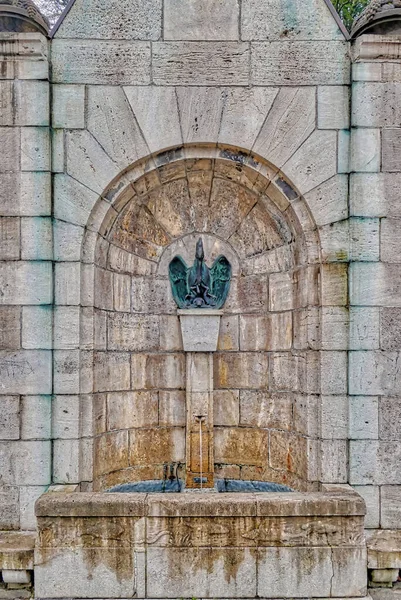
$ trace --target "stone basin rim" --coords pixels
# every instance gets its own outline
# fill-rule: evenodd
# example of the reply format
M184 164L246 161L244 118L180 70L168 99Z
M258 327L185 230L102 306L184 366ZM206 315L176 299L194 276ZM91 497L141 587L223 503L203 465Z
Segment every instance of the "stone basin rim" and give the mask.
M310 516L316 517L329 515L348 516L364 516L366 512L365 501L355 492L273 492L233 493L218 494L180 493L165 494L161 493L127 493L77 492L73 493L52 491L44 494L36 501L35 512L37 517L63 517L150 516L202 517L215 516L278 516L287 517Z

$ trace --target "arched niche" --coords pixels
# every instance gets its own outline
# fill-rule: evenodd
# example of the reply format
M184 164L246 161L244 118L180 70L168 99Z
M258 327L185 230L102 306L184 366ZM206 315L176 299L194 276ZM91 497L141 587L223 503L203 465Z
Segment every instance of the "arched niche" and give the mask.
M227 254L233 266L233 280L222 318L218 352L214 355L215 477L278 482L299 490L314 489L318 479L315 464L319 394L320 252L316 227L304 200L281 172L258 158L239 149L201 146L175 149L155 156L125 172L101 197L93 212L83 249L82 287L87 290L93 323L93 352L88 352L82 377L93 376L94 450L94 489L101 490L126 482L163 478L172 469L185 467L185 363L178 321L168 279L168 263L175 254L180 254L190 263L193 259L196 240L202 235L209 264L220 253Z

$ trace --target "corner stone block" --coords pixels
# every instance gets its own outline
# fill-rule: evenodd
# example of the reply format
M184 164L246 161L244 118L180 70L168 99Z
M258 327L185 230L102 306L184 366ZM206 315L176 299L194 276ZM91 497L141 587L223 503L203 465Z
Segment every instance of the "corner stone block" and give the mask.
M356 127L396 127L400 125L401 116L401 112L399 104L399 99L401 92L401 83L396 83L353 82L352 91L352 125Z
M326 483L347 483L347 440L322 440L320 445L321 457L321 480Z
M169 0L164 6L164 40L173 40L205 41L214 40L239 40L239 0L221 0L217 2L213 0Z
M73 40L55 39L52 43L52 55L53 77L54 83L81 84L138 85L150 85L151 50L149 42L139 42L95 40Z
M379 129L352 129L351 136L351 172L379 172L381 163L381 138Z
M344 264L325 264L321 266L322 293L322 306L344 306L348 304L348 265Z
M348 433L348 396L322 396L321 401L321 437L326 440L333 439L347 439Z
M350 301L351 305L368 306L401 307L401 265L396 264L374 263L351 263L350 268Z
M79 319L80 315L80 308L75 306L73 307L56 307L54 311L54 349L79 349L80 329L80 323Z
M384 237L383 230L383 223L382 226L382 232L380 236L380 224L379 219L359 218L352 218L349 223L350 231L350 261L369 261L371 262L378 261L380 256L380 237L382 240L382 246Z
M392 263L401 263L401 256L399 252L399 242L401 235L401 221L398 219L387 219L381 219L380 257L383 262Z
M2 383L2 393L9 394L51 394L51 352L40 350L35 351L25 350L12 352L4 351L0 351L0 379Z
M0 168L0 172L19 171L20 161L20 129L13 127L0 127L0 146L2 149L2 159Z
M21 309L16 306L0 306L0 349L11 350L15 350L19 349L21 345L20 340L21 342Z
M79 392L79 379L80 373L79 350L56 350L54 353L54 377L53 390L55 394L74 394Z
M67 263L56 263L55 268L55 303L58 305L79 305L80 301L80 263L65 262Z
M51 167L50 133L48 127L25 127L21 129L21 171L49 171Z
M7 485L3 485L0 489L0 526L2 530L17 530L20 528L19 509L19 488ZM0 456L1 454L1 447L0 449Z
M52 100L53 104L52 111L52 128L61 128L80 129L85 127L85 86L81 85L52 85Z
M401 373L399 368L400 352L364 351L366 352L350 352L349 359L349 392L353 395L374 395L395 396L399 394L401 383Z

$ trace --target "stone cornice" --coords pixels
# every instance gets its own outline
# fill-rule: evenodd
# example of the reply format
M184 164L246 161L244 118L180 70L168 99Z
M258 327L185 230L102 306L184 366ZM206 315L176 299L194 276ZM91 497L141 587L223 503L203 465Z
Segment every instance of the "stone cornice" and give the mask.
M40 33L14 33L2 32L0 35L0 60L6 57L21 57L25 59L31 58L37 60L48 60L48 43L46 37Z
M352 56L353 62L358 62L367 60L370 61L376 60L383 61L401 61L401 36L381 36L373 34L365 34L356 39L353 45L352 52Z

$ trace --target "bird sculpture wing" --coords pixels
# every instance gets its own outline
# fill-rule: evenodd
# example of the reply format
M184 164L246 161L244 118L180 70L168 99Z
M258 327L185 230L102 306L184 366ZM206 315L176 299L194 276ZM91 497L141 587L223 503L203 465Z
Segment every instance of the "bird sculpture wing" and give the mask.
M232 269L230 263L225 256L218 256L210 270L212 285L211 293L214 297L216 303L214 308L218 309L222 308L227 298L230 287Z
M179 308L186 308L186 303L185 299L188 293L187 280L188 267L181 256L177 256L170 262L169 269L169 273L172 291L174 299Z

